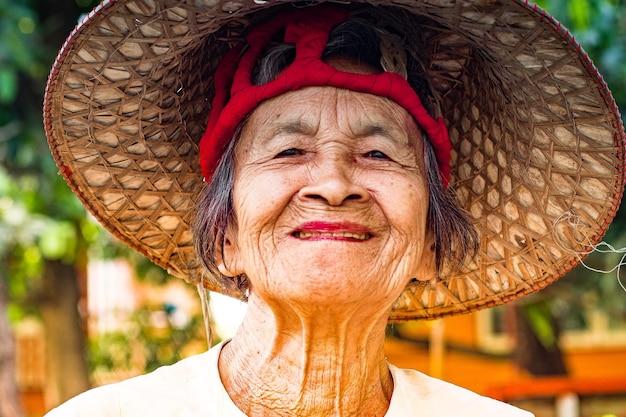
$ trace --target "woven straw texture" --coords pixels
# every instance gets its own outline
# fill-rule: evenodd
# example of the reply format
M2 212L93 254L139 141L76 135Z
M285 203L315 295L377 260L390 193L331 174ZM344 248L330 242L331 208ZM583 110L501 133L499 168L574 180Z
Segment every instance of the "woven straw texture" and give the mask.
M624 186L624 129L611 94L595 67L567 30L543 11L524 1L452 0L426 4L412 0L381 0L375 4L405 10L388 17L407 37L427 46L429 72L449 129L453 148L451 186L478 229L481 241L480 254L471 265L434 283L411 283L394 305L391 321L441 317L501 304L545 287L571 269L603 236L619 206ZM203 276L194 252L190 229L196 197L203 184L198 163L198 141L204 131L213 92L211 73L225 50L240 38L251 14L266 15L281 2L200 0L135 0L104 3L82 22L64 45L51 72L44 104L45 125L51 149L64 178L93 215L120 239L178 277L197 283Z

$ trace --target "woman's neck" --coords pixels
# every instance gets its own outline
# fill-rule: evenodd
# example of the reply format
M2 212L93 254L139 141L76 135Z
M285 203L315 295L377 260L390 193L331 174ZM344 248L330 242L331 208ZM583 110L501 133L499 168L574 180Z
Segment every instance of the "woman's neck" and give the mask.
M328 311L304 312L279 308L272 309L266 304L252 301L248 308L248 314L237 334L224 348L220 356L219 367L220 375L226 389L236 405L249 416L349 416L382 417L387 410L393 389L393 384L384 355L383 347L386 319L385 315L364 315L362 311Z

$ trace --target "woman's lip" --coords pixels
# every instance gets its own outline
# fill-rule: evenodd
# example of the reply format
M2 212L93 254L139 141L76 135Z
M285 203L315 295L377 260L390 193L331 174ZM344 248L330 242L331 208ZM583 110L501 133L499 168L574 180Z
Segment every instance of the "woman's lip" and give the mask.
M315 240L331 240L354 241L365 241L372 237L372 235L368 228L360 224L351 222L308 222L301 225L292 233L292 236L300 239Z

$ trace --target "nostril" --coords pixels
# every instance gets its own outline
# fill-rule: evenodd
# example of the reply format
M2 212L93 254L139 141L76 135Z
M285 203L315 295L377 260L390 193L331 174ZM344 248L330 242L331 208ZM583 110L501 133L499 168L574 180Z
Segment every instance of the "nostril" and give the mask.
M326 194L310 193L302 193L303 196L308 199L315 200L319 200L327 202L332 205L338 205L344 202L349 201L359 201L364 199L364 195L357 193L353 193L343 196L339 195L335 195L327 193Z
M299 194L301 198L305 198L312 201L323 201L332 206L337 206L349 201L354 203L368 200L368 191L362 186L352 180L350 176L340 170L334 169L325 171L319 177L312 180L311 183L301 188Z
M318 194L305 194L305 197L312 199L318 199L323 200L325 199L322 195Z

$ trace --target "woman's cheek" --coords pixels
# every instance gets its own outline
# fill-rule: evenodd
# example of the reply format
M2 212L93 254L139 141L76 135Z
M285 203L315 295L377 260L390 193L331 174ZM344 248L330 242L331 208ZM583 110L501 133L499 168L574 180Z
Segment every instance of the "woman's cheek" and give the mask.
M251 251L263 246L271 245L272 235L277 220L289 201L289 194L285 192L285 180L277 180L275 176L268 178L262 175L248 176L243 175L235 185L234 200L235 213L239 227L239 233L242 243L246 242L248 246L252 246ZM250 181L249 177L255 179Z

